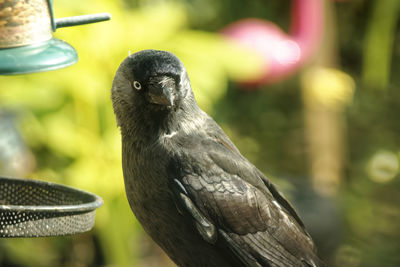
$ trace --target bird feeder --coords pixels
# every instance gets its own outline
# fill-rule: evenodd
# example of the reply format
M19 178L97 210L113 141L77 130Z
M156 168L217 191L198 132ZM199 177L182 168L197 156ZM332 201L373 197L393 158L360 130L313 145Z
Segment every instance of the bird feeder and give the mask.
M0 237L29 237L52 236L81 233L89 230L94 226L95 209L101 206L103 202L101 198L88 192L57 184L29 179L24 179L0 177ZM23 74L58 69L74 64L78 59L75 49L64 41L53 38L52 33L58 28L78 25L102 21L110 19L110 14L105 13L54 19L52 0L0 0L0 74L6 75L13 74Z
M53 9L52 0L0 0L0 74L6 75L13 74L20 74L52 70L69 66L77 62L78 58L77 54L74 48L67 43L58 39L52 37L52 33L58 28L78 25L102 21L110 19L110 14L106 13L71 17L55 19Z
M47 182L29 179L20 179L0 177L0 237L30 237L55 236L80 233L88 231L93 227L95 219L95 209L101 206L103 202L101 198L91 193L65 186Z

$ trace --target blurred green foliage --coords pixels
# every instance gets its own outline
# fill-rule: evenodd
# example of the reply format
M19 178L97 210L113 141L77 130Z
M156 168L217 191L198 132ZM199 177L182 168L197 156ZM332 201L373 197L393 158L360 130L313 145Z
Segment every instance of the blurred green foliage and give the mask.
M60 17L110 11L113 19L108 22L56 30L55 37L65 40L77 49L80 60L76 65L56 71L27 75L0 77L0 108L18 114L18 125L24 140L35 156L36 167L30 177L69 185L90 191L101 196L105 203L97 212L95 229L91 232L69 237L0 240L0 266L166 266L170 264L148 240L130 210L125 196L121 167L120 135L115 122L110 99L111 82L119 64L128 54L147 48L169 50L182 59L189 73L196 97L201 107L220 123L245 156L276 182L295 203L316 240L322 256L330 266L400 266L400 184L398 164L390 164L382 154L398 160L400 153L400 84L400 58L399 5L397 0L359 0L336 3L338 52L336 56L343 69L355 79L357 88L353 103L346 109L347 153L342 187L335 199L321 200L310 192L308 160L309 153L305 135L300 80L298 76L253 92L240 90L235 82L256 74L260 63L256 55L246 52L221 38L216 31L228 23L244 17L269 18L287 30L290 19L289 1L186 0L164 1L159 0L115 1L103 0L77 1L55 0L55 16ZM376 171L391 174L390 179L378 182L370 168L382 158L383 167L378 166ZM393 5L388 14L385 10L385 3Z

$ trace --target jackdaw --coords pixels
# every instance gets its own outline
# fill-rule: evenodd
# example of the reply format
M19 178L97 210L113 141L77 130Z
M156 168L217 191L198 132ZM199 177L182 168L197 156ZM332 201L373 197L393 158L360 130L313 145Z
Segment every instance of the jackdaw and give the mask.
M174 55L168 52L153 50L144 50L128 56L119 66L112 85L112 100L117 123L120 128L122 139L122 163L126 193L131 209L147 233L169 256L179 266L197 267L252 266L320 266L313 242L306 230L303 223L292 206L263 174L243 156L215 121L198 107L183 63Z

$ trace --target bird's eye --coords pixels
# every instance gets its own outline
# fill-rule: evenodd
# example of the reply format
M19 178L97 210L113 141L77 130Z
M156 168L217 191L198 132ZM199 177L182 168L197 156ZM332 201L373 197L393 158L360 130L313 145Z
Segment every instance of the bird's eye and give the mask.
M133 82L133 86L136 90L140 90L142 87L140 83L141 82L135 81Z

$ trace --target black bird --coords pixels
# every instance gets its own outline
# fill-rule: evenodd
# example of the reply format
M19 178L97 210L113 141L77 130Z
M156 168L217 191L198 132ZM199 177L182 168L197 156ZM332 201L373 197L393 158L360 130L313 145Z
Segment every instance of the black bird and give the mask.
M301 220L292 206L263 174L243 156L214 120L199 108L195 100L187 73L183 64L178 58L169 52L153 50L144 50L129 56L121 64L114 78L112 88L112 102L122 137L122 161L126 193L132 210L146 232L152 237L178 266L202 267L211 266L320 266L320 262L316 254L314 245Z

